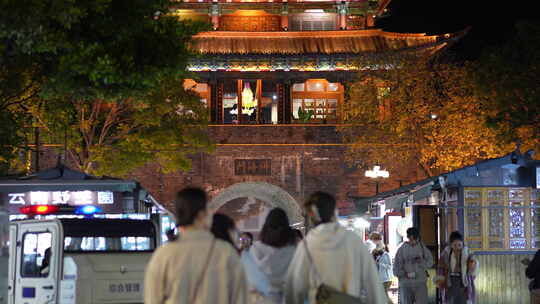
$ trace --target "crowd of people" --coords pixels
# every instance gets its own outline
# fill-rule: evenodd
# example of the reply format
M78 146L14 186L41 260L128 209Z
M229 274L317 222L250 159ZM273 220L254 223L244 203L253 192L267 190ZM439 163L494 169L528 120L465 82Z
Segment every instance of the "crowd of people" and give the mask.
M432 254L420 240L419 231L413 227L407 230L407 241L399 247L393 262L380 234L372 233L368 242L364 243L360 236L346 229L337 222L336 200L333 196L324 192L316 192L307 199L303 207L306 215L306 226L310 228L305 238L301 231L291 227L287 213L281 208L273 208L267 216L257 241L250 232L239 233L233 219L223 214L210 214L207 208L207 195L202 189L186 188L176 195L176 220L181 234L156 250L147 267L145 279L144 299L146 304L186 303L241 304L245 303L276 304L368 303L379 304L391 303L388 293L394 275L399 279L400 304L419 304L428 303L427 292L428 269L434 265ZM478 270L478 262L468 251L459 232L453 232L450 238L450 246L444 250L434 281L443 292L445 304L465 304L474 303L474 280Z

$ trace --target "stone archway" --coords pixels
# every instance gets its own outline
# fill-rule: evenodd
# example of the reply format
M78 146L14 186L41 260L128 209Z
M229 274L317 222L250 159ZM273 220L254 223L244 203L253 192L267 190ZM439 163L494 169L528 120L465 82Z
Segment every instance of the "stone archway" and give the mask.
M303 218L301 210L295 199L291 195L281 188L271 184L263 182L245 182L241 183L238 183L226 188L210 201L209 208L214 211L232 200L245 197L252 197L258 199L267 203L274 207L279 207L285 210L291 223L297 223L303 221Z

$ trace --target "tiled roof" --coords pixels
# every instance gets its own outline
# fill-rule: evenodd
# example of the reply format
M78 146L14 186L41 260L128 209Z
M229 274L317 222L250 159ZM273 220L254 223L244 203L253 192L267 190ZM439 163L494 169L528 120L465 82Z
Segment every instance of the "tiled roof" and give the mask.
M351 54L374 53L431 47L435 47L440 44L445 44L449 41L462 36L464 32L454 34L436 35L391 33L376 29L370 30L338 31L278 32L228 32L218 31L201 33L193 37L191 48L194 52L202 54L238 54L242 55L257 54L297 55L302 54Z

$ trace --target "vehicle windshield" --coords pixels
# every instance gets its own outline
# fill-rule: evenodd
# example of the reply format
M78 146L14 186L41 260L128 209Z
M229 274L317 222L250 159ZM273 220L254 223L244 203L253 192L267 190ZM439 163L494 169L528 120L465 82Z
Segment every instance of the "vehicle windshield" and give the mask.
M62 219L64 234L64 251L81 253L88 252L130 252L153 251L155 248L155 228L151 221L143 220L109 219L89 219L85 220L67 219Z

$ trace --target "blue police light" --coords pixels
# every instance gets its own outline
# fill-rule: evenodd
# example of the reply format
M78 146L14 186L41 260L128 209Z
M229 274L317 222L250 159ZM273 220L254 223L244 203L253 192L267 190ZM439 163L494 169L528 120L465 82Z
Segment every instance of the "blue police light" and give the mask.
M93 214L102 212L101 208L91 205L85 205L87 206L82 206L77 208L75 212L76 214L91 215Z

